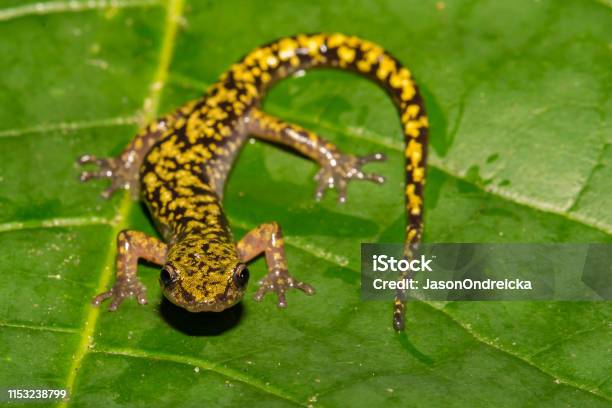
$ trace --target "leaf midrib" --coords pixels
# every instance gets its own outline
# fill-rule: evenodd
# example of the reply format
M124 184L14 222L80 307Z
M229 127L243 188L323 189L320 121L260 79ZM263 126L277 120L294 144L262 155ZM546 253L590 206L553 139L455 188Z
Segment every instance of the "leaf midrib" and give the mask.
M166 16L164 24L162 41L157 69L154 74L149 93L143 103L143 120L152 121L156 116L162 91L167 80L169 68L174 49L175 40L184 5L184 0L169 0L166 4ZM94 307L88 304L82 332L72 363L69 369L65 384L68 395L72 395L75 383L83 360L92 346L93 336L100 313L100 308ZM97 287L98 293L107 289L114 271L115 249L111 241ZM130 196L126 191L122 191L121 203L118 212L119 220L111 232L112 239L123 229L128 227L127 219L129 213L134 206ZM62 408L68 406L69 400L63 400L58 403L58 407Z

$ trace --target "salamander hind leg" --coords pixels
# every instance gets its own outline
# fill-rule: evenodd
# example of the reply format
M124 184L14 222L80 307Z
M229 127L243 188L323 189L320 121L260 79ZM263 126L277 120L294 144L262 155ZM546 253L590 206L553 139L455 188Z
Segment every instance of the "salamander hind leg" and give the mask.
M99 306L105 299L112 298L108 309L112 311L116 310L124 299L135 295L139 304L146 304L146 289L137 276L137 265L140 258L156 264L164 264L167 252L167 245L155 238L138 231L121 231L117 237L117 248L118 252L116 262L116 281L114 285L110 290L97 295L91 300L95 306Z
M318 163L321 167L315 177L317 184L315 199L320 200L327 189L336 189L338 193L338 202L345 203L347 196L347 186L349 181L356 180L366 180L381 184L385 181L383 176L376 174L363 172L362 167L367 163L386 160L386 156L381 153L375 153L363 156L358 156L341 152L336 146L314 133L304 129L297 125L287 123L277 118L267 114L257 109L253 109L250 113L249 130L253 135L264 140L282 144L293 148L304 155Z
M300 290L309 295L315 294L314 288L310 285L294 278L288 272L283 240L282 231L279 225L275 223L269 223L261 225L250 232L239 241L237 245L238 254L242 262L247 262L264 252L269 273L260 281L260 286L254 297L256 301L261 301L267 292L274 292L277 294L279 307L286 307L286 299L285 292L290 289L295 288Z

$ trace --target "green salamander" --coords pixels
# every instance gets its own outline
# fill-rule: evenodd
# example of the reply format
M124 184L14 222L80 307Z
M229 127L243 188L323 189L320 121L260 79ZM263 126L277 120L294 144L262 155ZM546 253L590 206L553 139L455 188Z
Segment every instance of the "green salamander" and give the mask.
M405 255L410 256L411 250L421 239L428 123L422 99L409 71L378 45L356 37L340 34L314 34L287 37L257 48L231 67L200 99L188 103L145 127L118 157L99 159L90 155L81 156L78 163L98 165L96 171L83 171L79 179L109 178L112 185L101 194L107 198L120 188L129 189L146 203L164 241L136 231L122 231L117 238L117 275L114 287L92 299L95 306L110 297L110 310L115 310L126 297L135 296L140 304L146 303L145 289L137 277L137 263L140 258L162 266L159 280L164 294L171 302L192 312L221 311L239 302L243 296L250 275L245 263L264 253L269 272L254 296L259 301L268 292L276 292L279 307L286 306L285 292L294 287L308 294L314 294L313 287L293 277L288 271L281 228L277 223L262 224L235 243L222 207L224 185L237 153L250 136L291 147L319 164L315 198L320 199L327 188L337 188L340 203L346 201L347 183L352 180L366 180L383 184L383 176L362 172L362 166L369 162L385 160L385 155L377 153L359 157L345 153L318 135L263 112L260 106L266 91L273 83L298 71L312 68L327 67L357 72L381 85L390 95L398 108L405 139L406 179L405 187L407 220ZM405 305L402 293L398 293L394 306L393 322L396 329L403 330Z

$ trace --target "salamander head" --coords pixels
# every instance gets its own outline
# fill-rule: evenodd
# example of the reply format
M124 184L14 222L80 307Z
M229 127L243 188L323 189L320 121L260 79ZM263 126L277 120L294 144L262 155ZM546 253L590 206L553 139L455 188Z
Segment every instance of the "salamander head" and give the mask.
M200 237L189 237L174 244L169 250L166 262L160 274L160 283L165 297L173 303L191 312L213 311L218 312L235 305L243 297L249 277L249 272L245 264L239 262L234 243Z

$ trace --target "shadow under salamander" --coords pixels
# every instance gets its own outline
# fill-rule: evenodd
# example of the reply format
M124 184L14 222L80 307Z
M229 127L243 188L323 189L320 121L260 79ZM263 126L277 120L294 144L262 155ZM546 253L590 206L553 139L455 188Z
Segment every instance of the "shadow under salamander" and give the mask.
M243 314L244 310L241 302L234 306L221 312L207 312L193 313L188 311L173 304L162 296L162 300L160 304L160 312L162 317L170 326L183 333L190 336L216 336L232 329L240 320Z

